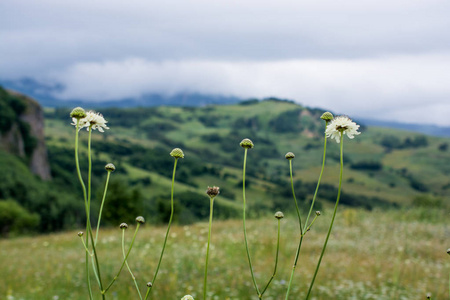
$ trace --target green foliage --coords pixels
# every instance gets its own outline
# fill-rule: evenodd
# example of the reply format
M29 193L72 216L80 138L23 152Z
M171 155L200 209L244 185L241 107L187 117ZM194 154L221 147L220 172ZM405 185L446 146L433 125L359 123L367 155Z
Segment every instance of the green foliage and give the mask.
M388 149L400 149L415 148L424 147L428 146L428 140L426 136L420 135L416 136L412 138L411 137L407 137L403 140L402 140L396 136L390 135L386 135L381 139L380 144Z
M441 198L437 198L430 195L419 195L415 197L414 198L412 203L414 207L434 208L440 208L443 206L443 202Z
M9 199L0 201L0 232L1 236L6 237L19 234L27 233L35 231L40 221L39 215L35 213L31 213L14 200Z
M381 162L380 161L368 160L364 160L362 161L354 162L350 164L350 168L352 169L359 170L365 170L376 171L381 170L383 166Z
M277 132L283 133L294 132L300 132L303 128L301 127L300 116L302 109L296 109L294 110L287 111L283 113L282 113L278 116L272 120L271 120L269 124L274 131Z
M140 190L136 188L130 188L126 183L126 179L120 176L114 176L110 181L103 211L103 215L102 219L105 224L115 226L123 222L130 224L133 224L136 217L143 214L143 196ZM101 201L103 193L103 187L98 191L97 196L98 202Z
M13 199L27 210L36 213L40 216L40 222L36 227L37 230L45 232L59 230L72 227L76 224L80 224L82 220L80 216L83 211L83 203L78 201L75 195L68 193L64 186L59 186L50 182L44 182L30 172L28 168L24 162L16 156L0 151L0 165L9 172L0 172L0 199Z

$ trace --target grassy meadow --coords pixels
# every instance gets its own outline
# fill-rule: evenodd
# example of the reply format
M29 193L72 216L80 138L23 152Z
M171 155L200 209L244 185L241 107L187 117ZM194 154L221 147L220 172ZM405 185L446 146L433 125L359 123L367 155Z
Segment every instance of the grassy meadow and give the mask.
M426 294L431 292L433 299L449 299L448 286L450 267L450 259L446 252L450 235L447 212L435 209L410 209L368 212L364 210L341 207L315 286L312 299L426 299ZM0 254L2 261L0 268L0 298L9 300L74 299L87 299L84 275L84 251L76 231L46 235L0 240ZM154 286L151 299L179 299L186 294L192 294L196 300L201 298L203 283L204 254L206 250L207 222L184 226L176 226L172 228L160 274ZM209 299L258 299L253 288L245 254L241 221L237 220L214 221L209 267L208 290ZM268 280L273 270L276 241L276 220L271 216L247 221L249 241L258 283L262 285ZM322 214L305 237L290 299L301 299L305 296L326 232L332 210L325 208ZM145 284L153 274L166 228L146 225L140 230L129 260L130 265L144 293L146 289ZM297 244L298 226L294 215L289 215L282 220L280 260L276 277L263 299L284 299L286 289ZM110 281L119 268L121 256L121 234L119 229L110 228L101 231L99 246L103 280ZM108 299L139 299L128 271L124 269L118 280L109 292ZM128 243L135 228L129 227L126 238Z
M242 173L243 151L238 142L249 137L256 145L247 155L246 188L249 244L258 285L263 287L272 274L275 259L277 222L272 213L281 209L286 216L282 221L280 256L277 275L262 299L284 299L298 242L299 235L289 176L289 166L284 156L287 151L294 152L293 168L295 189L303 215L308 211L321 166L324 124L320 117L322 110L304 107L288 101L271 99L263 101L249 101L236 105L198 107L110 108L101 110L111 129L102 134L92 134L93 177L92 206L93 224L98 213L106 175L104 164L112 162L118 168L111 176L103 217L98 248L103 280L107 285L119 269L122 259L120 222L128 222L127 240L130 244L135 216L143 215L147 222L140 231L128 261L144 294L147 282L152 279L162 246L170 208L170 193L173 159L168 153L175 147L182 148L186 156L178 163L175 187L175 215L162 265L150 299L169 300L191 294L197 300L202 298L204 266L208 229L207 223L209 200L204 191L207 186L220 186L220 194L216 199L208 277L208 299L256 299L246 257L242 225ZM446 254L450 238L450 152L448 139L392 129L361 126L361 135L352 140L345 139L343 191L336 221L311 299L425 299L428 292L434 299L449 299L450 256ZM35 220L24 231L4 225L0 242L0 300L37 300L88 299L85 275L85 252L77 233L85 228L83 197L75 170L74 153L74 127L70 125L69 108L45 110L45 141L48 149L52 181L45 182L30 173L24 159L10 153L0 152L0 164L7 172L0 173L0 199L16 202L23 215L34 213ZM326 167L314 210L321 210L322 214L305 237L289 299L305 298L330 222L339 179L339 147L334 141L328 140ZM139 299L126 267L108 294L108 300ZM83 129L80 133L80 160L83 177L87 178L87 134ZM95 288L96 281L93 275L91 281Z

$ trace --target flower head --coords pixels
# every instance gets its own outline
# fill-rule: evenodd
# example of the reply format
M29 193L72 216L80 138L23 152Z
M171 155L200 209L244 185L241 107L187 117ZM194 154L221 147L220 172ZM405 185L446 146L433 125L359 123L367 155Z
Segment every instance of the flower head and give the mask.
M141 224L144 224L145 222L145 221L144 217L140 216L139 215L136 219L136 223L137 222Z
M182 300L194 300L194 298L190 295L186 295L182 298L180 299Z
M275 213L274 217L278 219L280 219L284 218L284 214L280 211L279 211Z
M357 131L359 129L360 125L358 125L349 118L346 116L337 116L329 123L327 127L325 132L327 137L330 137L335 139L337 143L340 143L341 134L346 134L350 139L354 139L354 135L358 135L361 133Z
M240 146L247 149L253 148L254 146L253 142L250 139L246 138L244 139L240 142Z
M121 223L119 227L121 228L119 229L128 229L128 225L125 223Z
M327 123L333 119L333 114L330 112L326 112L322 114L320 118L323 120L325 120Z
M108 163L105 167L105 169L109 172L114 172L116 168L115 168L114 164L110 163Z
M179 158L184 158L184 152L179 148L174 148L170 153L171 156L178 159Z
M89 130L90 126L93 130L97 129L101 132L104 132L103 128L104 129L110 129L106 125L107 122L101 114L93 111L88 111L90 112L87 112L84 118L79 119L79 129L86 127L89 132ZM71 124L76 126L77 118L73 117L73 123Z
M86 117L86 113L84 109L80 107L76 107L71 111L70 116L71 117L76 120L77 119L81 119Z
M296 158L295 157L294 153L290 152L288 152L287 154L286 152L285 158L289 160L294 159L292 158Z
M219 191L219 187L214 186L212 187L208 187L206 191L206 194L212 198L216 197L220 192Z
M78 232L77 236L78 235L80 237L82 237L84 233L82 231Z

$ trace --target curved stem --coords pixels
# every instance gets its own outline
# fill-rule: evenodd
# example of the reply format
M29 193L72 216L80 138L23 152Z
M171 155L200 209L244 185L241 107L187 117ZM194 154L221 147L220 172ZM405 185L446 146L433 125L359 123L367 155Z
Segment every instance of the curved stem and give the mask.
M137 291L140 299L142 299L142 294L141 296L140 290L136 281L136 279L130 268L128 263L126 259L125 263L130 274L133 280ZM126 258L125 248L124 243L124 236L125 230L122 230L122 251L124 259Z
M103 196L99 213L97 225L95 240L95 245L97 245L98 236L99 232L99 228L101 220L102 212L105 200L108 187L111 171L108 171L104 190Z
M245 187L245 176L246 170L247 148L245 148L244 156L243 171L243 227L246 250L249 266L252 278L253 284L258 295L258 296L261 294L257 285L254 274L253 269L252 263L250 255L249 250L247 239L246 226L246 208Z
M306 300L309 299L319 268L327 246L328 240L330 236L331 232L334 222L340 198L341 192L342 183L343 171L343 132L341 132L340 141L340 170L339 185L337 198L332 218L328 232L325 241L324 245L322 249L320 257L308 291L306 298Z
M315 191L312 202L310 208L305 224L308 224L309 219L311 215L314 205L317 195L321 180L324 170L326 158L326 154L327 138L325 133L324 142L324 147L323 156L322 165L319 177ZM325 128L325 132L328 124L328 122L327 121Z
M209 225L208 238L206 255L205 264L204 284L203 289L203 299L206 300L207 282L207 272L208 268L209 252L210 247L211 233L212 223L213 213L214 197L211 197L210 200L210 210Z
M75 161L77 173L83 193L85 205L86 214L87 218L89 214L87 199L86 187L82 178L80 169L78 152L79 132L79 119L77 119L76 129L75 142ZM84 245L87 251L85 258L85 265L87 285L90 299L91 300L93 299L92 290L90 281L89 268L89 255L88 253L89 239L88 220L86 223L86 241Z
M110 283L105 290L102 290L102 294L106 294L106 293L117 279L121 272L125 264L133 246L136 236L140 226L140 223L137 223L137 226L134 235L127 253L117 274ZM123 231L126 229L122 229Z
M276 274L278 262L279 253L280 237L280 223L281 219L278 219L278 223L277 242L277 248L276 253L274 270L272 275L270 279L262 291L260 295L260 297L261 299L263 295L267 289L274 278Z
M147 292L145 298L145 300L147 299L154 284L156 280L160 266L161 264L165 249L169 233L173 217L174 209L174 203L173 199L174 191L174 183L178 158L175 158L175 162L174 164L172 180L171 193L171 212L169 221L162 249L157 267L152 281L150 282L152 283L150 287L148 287Z

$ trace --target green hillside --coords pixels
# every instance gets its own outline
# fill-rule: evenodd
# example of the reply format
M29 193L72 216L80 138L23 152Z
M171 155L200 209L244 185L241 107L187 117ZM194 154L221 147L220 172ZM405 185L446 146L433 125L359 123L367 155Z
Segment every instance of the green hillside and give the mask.
M205 217L207 213L207 202L203 200L205 187L215 185L221 187L221 196L218 200L218 218L225 218L239 215L241 200L243 150L238 143L244 138L251 138L256 147L249 152L247 173L250 214L257 215L271 213L276 210L290 210L293 206L289 184L289 169L284 154L289 151L295 152L294 172L298 197L305 205L311 200L320 168L322 152L324 124L320 117L322 110L303 107L291 102L273 99L262 101L248 101L237 105L196 107L162 107L152 108L106 109L101 110L111 129L102 134L97 132L93 133L94 171L100 191L103 187L100 178L105 175L103 168L106 163L112 162L118 167L115 176L120 189L137 192L136 209L142 209L155 222L162 222L166 214L173 160L168 153L175 147L182 148L187 156L179 164L177 176L176 197L178 208L177 221L188 223ZM361 126L362 134L353 140L345 139L345 171L342 204L370 209L377 207L387 208L413 204L418 205L438 206L448 203L450 183L450 152L448 148L448 139L425 136L420 134L389 129ZM70 125L69 109L46 109L46 137L54 179L62 185L76 189L78 185L73 166L73 147L74 127ZM339 150L335 141L328 141L327 164L319 196L319 206L335 201L338 178L338 160ZM86 132L82 132L81 137L84 142L81 150L86 151Z

